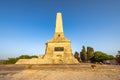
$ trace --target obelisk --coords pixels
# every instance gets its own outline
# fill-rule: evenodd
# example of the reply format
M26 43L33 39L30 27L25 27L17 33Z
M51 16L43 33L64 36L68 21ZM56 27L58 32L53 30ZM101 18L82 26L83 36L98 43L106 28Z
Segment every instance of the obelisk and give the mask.
M63 26L62 17L62 13L58 12L56 16L56 20L55 29L54 37L50 40L48 40L48 42L46 44L46 49L44 58L46 58L44 59L48 58L53 60L53 64L74 64L79 62L74 58L74 57L72 53L71 45L71 41L64 36Z
M59 12L58 11L56 18L56 26L55 24L56 28L55 26L55 32L63 32L63 25L62 18L62 14Z

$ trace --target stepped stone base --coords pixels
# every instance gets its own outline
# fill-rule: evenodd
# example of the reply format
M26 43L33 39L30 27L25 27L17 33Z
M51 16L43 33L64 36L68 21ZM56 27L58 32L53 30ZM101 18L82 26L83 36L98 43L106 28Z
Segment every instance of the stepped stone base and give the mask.
M15 63L18 64L79 64L77 60L77 59L74 58L74 57L63 59L53 58L55 59L49 58L50 59L44 58L40 58L39 56L39 58L25 59L20 59Z

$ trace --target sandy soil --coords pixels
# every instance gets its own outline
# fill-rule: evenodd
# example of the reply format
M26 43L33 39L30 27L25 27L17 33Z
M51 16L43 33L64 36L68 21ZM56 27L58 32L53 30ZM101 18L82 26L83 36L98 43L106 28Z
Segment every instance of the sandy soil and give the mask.
M96 65L98 66L94 69L91 68L91 64L81 64L79 65L0 65L0 80L120 80L120 66L116 65Z

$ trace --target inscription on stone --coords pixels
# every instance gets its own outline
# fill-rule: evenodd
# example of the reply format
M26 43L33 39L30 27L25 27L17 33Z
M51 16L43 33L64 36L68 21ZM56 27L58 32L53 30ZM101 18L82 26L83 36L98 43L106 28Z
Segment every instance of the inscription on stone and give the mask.
M64 51L64 47L56 47L55 46L54 51Z

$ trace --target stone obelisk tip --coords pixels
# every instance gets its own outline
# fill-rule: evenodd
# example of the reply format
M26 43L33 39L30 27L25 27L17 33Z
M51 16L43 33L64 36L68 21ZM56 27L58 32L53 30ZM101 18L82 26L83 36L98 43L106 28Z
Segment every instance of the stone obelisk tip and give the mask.
M62 13L58 12L56 16L56 27L55 25L56 29L55 27L55 32L63 32L63 28L62 17Z

